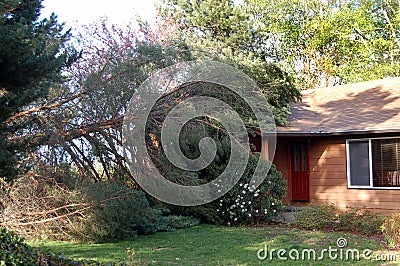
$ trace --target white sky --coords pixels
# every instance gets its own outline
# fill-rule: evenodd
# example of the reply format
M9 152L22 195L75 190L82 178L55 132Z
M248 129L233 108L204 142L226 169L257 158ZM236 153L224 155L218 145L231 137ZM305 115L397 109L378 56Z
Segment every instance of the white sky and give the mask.
M138 15L144 20L151 22L153 22L155 17L155 10L153 2L154 0L79 0L45 0L41 3L44 7L41 11L41 17L43 18L48 17L53 11L58 17L58 22L66 22L66 28L68 28L97 21L100 17L105 16L109 18L111 23L118 24L125 24L133 19Z

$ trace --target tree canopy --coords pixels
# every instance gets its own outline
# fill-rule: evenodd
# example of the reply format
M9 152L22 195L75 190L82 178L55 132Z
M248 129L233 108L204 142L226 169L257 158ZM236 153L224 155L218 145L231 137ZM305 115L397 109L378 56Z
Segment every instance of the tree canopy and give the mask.
M266 61L276 63L281 69L294 77L296 85L300 88L309 88L329 86L382 78L399 75L399 43L400 17L398 1L388 0L330 0L326 1L312 0L248 0L239 5L234 1L214 1L164 0L160 5L164 16L168 15L173 16L189 40L202 44L206 47L211 43L217 43L219 48L223 53L227 51L234 52L241 51Z
M13 123L12 116L19 112L25 107L36 100L46 96L52 82L61 81L61 74L62 70L76 60L78 55L73 48L67 47L66 43L71 36L70 31L63 31L63 25L58 23L54 13L50 18L39 21L42 0L26 0L22 1L6 0L0 4L0 120L0 177L12 178L17 172L15 168L16 161L15 157L19 150L18 145L8 142L6 136L10 133L14 133L22 128L21 122Z
M304 1L300 0L284 1L270 1L248 0L248 5L253 15L258 18L259 22L266 26L273 45L271 45L273 58L281 66L288 71L295 74L298 83L303 88L331 86L338 84L357 82L399 75L399 10L398 1L376 0L354 0Z
M181 38L189 45L195 58L202 59L213 59L234 65L252 78L258 85L272 107L277 125L283 125L287 123L287 116L289 112L289 103L298 100L300 96L299 91L295 88L291 76L276 64L268 60L268 53L264 48L267 44L267 39L264 32L246 6L238 5L232 0L217 1L213 0L200 1L178 0L165 0L160 4L159 9L161 20L174 24L178 30L173 38Z

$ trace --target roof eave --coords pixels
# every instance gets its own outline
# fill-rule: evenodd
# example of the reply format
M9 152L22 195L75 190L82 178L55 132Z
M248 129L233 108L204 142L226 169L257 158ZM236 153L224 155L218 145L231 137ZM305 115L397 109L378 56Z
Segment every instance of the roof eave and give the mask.
M349 135L370 134L377 134L396 133L400 133L400 128L393 128L389 129L375 129L353 130L346 130L336 131L326 132L322 131L318 132L311 132L303 131L305 132L297 131L281 131L277 130L276 132L263 132L262 136L270 136L271 134L275 134L279 137L301 137L322 136L338 136Z

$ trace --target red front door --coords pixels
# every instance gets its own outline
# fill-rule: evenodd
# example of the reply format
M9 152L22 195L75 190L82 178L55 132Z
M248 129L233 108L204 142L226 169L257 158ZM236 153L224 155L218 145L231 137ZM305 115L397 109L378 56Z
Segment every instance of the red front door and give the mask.
M291 165L292 187L292 201L309 201L309 168L308 147L308 143L300 142L291 144L291 150L290 148L291 158Z

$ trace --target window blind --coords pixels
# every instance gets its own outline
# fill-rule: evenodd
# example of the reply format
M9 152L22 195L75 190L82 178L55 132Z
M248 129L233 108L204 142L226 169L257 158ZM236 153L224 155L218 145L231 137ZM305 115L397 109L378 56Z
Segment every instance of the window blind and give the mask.
M382 139L372 140L372 153L373 175L374 173L373 180L374 186L380 187L391 186L400 186L400 139L396 138L397 139Z

